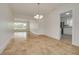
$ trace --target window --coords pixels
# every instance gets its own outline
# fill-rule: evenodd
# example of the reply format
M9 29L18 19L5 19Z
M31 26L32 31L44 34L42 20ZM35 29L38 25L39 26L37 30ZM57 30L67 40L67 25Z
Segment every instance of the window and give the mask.
M17 30L18 28L18 30L22 29L26 29L27 24L25 23L15 22L14 25L14 30Z

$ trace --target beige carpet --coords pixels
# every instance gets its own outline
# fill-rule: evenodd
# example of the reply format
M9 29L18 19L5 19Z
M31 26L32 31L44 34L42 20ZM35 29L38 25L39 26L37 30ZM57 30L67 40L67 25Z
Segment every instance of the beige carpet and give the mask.
M10 43L11 44L8 44L7 48L4 50L2 54L5 55L71 55L74 54L72 55L79 54L79 47L72 46L71 44L67 44L63 42L60 40L61 41L51 38L48 37L43 35L37 36L30 35L28 39L21 40L17 38L12 40ZM23 39L22 37L21 39Z

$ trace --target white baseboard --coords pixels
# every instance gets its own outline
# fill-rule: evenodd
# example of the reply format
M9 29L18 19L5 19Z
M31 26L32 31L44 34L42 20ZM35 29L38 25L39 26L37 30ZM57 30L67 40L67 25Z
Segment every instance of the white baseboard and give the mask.
M60 40L60 38L52 36L45 34L43 34L51 38L53 38L57 40Z
M79 48L79 42L72 42L72 45L78 46Z
M3 43L2 47L0 47L0 54L1 54L10 42L13 37L12 37L8 39L7 40L7 41Z

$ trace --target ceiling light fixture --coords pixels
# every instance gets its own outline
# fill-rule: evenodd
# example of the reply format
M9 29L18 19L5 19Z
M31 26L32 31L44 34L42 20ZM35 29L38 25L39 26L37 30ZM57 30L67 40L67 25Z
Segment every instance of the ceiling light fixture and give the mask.
M35 14L34 19L38 20L43 19L44 16L39 13L40 11L39 12L39 7L40 3L37 3L38 10L36 11L38 11L36 15Z
M40 15L38 14L33 17L36 19L42 19L43 17L43 15Z
M66 15L69 15L71 13L66 13Z

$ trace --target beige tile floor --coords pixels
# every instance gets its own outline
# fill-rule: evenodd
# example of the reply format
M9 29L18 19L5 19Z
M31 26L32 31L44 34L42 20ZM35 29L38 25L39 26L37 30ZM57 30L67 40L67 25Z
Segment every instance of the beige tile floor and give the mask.
M74 46L70 44L68 44L60 40L58 40L42 35L37 36L33 35L29 35L31 36L27 39L26 40L23 38L22 37L20 41L20 39L16 38L11 41L8 45L6 49L3 51L2 55L76 55L77 54L78 56L79 52L79 47ZM23 41L22 38L23 39L24 39Z
M61 41L67 44L72 44L72 35L66 35L68 34L64 35L61 37Z

